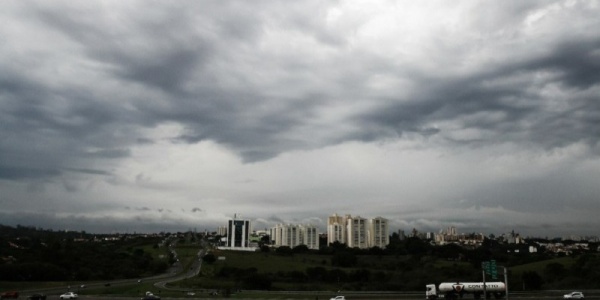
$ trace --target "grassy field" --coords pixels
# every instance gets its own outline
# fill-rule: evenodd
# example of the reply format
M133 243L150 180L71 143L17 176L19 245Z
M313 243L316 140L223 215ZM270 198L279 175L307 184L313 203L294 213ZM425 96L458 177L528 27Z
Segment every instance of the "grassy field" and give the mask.
M514 276L521 276L522 273L526 271L534 271L540 274L544 273L546 266L552 263L559 263L563 265L568 268L572 266L574 262L574 258L570 257L560 257L549 260L547 260L516 266L511 268L511 272L512 272Z
M304 271L309 266L326 266L330 265L330 257L311 254L296 254L292 256L283 256L270 253L258 253L234 251L215 251L214 253L217 257L221 257L225 260L218 260L216 265L225 266L229 265L244 269L247 268L257 268L259 273L274 273L282 270L291 271Z
M203 264L200 276L173 283L173 286L191 289L204 289L211 288L236 290L242 286L241 282L231 278L228 279L216 276L223 268L252 269L256 270L256 274L268 274L272 277L281 278L294 271L305 275L306 269L320 267L327 270L340 269L347 273L351 273L358 270L368 270L372 273L385 271L387 276L399 276L404 272L402 268L410 258L406 257L382 256L359 256L357 265L352 268L342 268L331 265L331 255L307 254L295 254L291 256L284 256L272 253L229 251L217 251L212 252L219 258L214 264ZM328 282L313 280L295 280L294 279L273 280L271 289L276 290L327 290L331 291L350 288L349 283L337 282ZM357 289L355 283L351 289Z
M304 254L282 255L275 253L227 251L213 250L213 254L220 259L212 264L204 263L199 276L171 283L166 288L161 290L153 285L158 280L150 280L135 284L105 286L83 289L78 292L83 295L141 296L147 291L151 291L164 297L191 298L186 291L192 291L196 293L192 298L201 298L208 297L208 292L213 290L228 291L232 293L231 298L243 297L249 299L328 299L339 290L345 291L346 295L354 293L364 293L377 284L377 276L385 275L385 282L396 283L398 286L381 285L392 291L420 291L426 283L437 283L441 281L464 280L479 280L482 271L471 263L462 261L445 260L427 256L391 255L358 255L355 267L343 268L332 266L332 255L310 253ZM371 273L367 283L339 283L314 280L295 281L285 276L296 270L300 274L306 274L307 269L317 267L329 270L340 269L347 273L366 269ZM242 280L233 276L225 278L217 275L223 268L252 269L255 274L274 279L268 292L235 292L243 288ZM521 274L533 271L543 275L549 264L558 263L569 269L577 259L572 257L561 257L542 261L511 267L509 281L513 289L519 290L522 286ZM76 286L81 283L61 282L0 282L0 290L25 290L34 288L46 288ZM200 243L178 243L176 249L178 257L185 271L198 259L197 255L200 248ZM143 249L156 257L167 253L168 247L155 248L150 245ZM390 294L381 294L371 299L386 299ZM400 299L397 294L391 298Z

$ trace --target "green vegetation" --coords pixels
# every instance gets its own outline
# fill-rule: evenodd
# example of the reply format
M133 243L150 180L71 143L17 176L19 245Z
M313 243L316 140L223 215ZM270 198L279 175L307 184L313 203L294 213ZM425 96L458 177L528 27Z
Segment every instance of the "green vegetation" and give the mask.
M113 236L88 234L84 232L61 232L47 231L24 227L13 228L0 225L0 256L3 260L0 264L0 280L11 281L70 281L109 280L127 278L133 278L163 273L169 265L169 255L165 247L159 247L162 237L145 237L134 235L125 235Z
M171 283L163 290L157 289L150 280L135 284L106 286L82 289L81 294L104 294L138 296L149 290L167 297L188 297L185 292L192 291L199 293L196 297L207 296L209 291L216 290L231 296L238 290L256 290L282 293L287 298L293 298L284 291L297 291L310 295L325 297L338 290L359 292L374 291L422 291L425 284L452 281L481 281L481 262L493 259L500 266L509 267L508 282L511 291L546 289L597 289L600 284L593 279L600 278L600 255L594 250L579 251L568 256L544 252L515 251L515 247L527 247L502 244L487 240L481 248L469 249L455 245L435 246L417 238L400 239L394 234L387 249L351 249L336 243L314 252L303 247L273 249L263 246L259 252L224 251L213 248L202 258L203 263L200 275ZM107 280L145 277L164 272L178 260L184 272L193 269L198 260L198 253L205 241L195 232L151 236L131 235L105 236L93 235L82 232L61 232L43 231L24 227L10 228L0 226L0 285L18 289L68 286L72 282L103 282ZM244 292L244 298L267 297L262 292L250 293ZM176 249L177 256L169 250L169 243ZM503 273L497 280L503 281Z
M299 291L322 290L351 290L358 291L379 290L400 291L421 290L425 284L435 279L434 273L440 277L445 276L453 278L461 277L467 279L480 273L468 262L441 262L428 256L419 257L411 255L391 256L387 255L377 256L356 253L349 249L332 254L306 253L283 255L275 253L256 253L229 251L214 251L213 255L222 258L210 263L204 263L199 277L175 283L179 287L193 289L210 288L235 290L240 289L277 290L294 290Z
M415 237L402 241L393 238L388 249L370 249L366 250L350 249L340 244L322 248L318 251L309 251L284 247L273 251L263 247L261 252L214 251L205 257L203 268L198 277L174 283L173 287L192 289L210 289L233 290L244 289L281 291L285 290L306 291L320 290L325 291L343 290L348 291L411 291L420 290L428 283L437 283L445 281L481 281L481 263L492 259L497 261L498 265L507 267L509 271L507 277L512 291L525 290L550 289L597 288L600 284L593 280L600 270L600 258L595 250L578 252L568 257L545 252L533 253L526 251L515 251L516 247L522 248L527 246L501 245L488 241L481 248L469 249L455 245L433 246ZM488 281L495 280L504 281L504 275L500 267L497 279L487 278Z

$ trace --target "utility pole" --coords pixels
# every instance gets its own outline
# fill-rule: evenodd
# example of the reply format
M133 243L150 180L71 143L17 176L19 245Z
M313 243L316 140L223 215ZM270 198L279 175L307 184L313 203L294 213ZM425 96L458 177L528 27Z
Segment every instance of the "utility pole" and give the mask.
M508 292L509 294L508 290L508 286L507 273L507 268L503 266L504 275L505 287L505 300L507 300L509 299Z
M487 270L488 272L489 268L489 262L485 261L487 262L482 262L482 272L483 290L483 295L484 299L487 299L486 287L486 283L485 276Z

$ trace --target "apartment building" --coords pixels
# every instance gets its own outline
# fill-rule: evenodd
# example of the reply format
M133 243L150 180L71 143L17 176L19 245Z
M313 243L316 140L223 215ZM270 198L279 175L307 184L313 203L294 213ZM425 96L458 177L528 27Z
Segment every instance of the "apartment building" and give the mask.
M336 242L336 241L340 243L346 244L346 218L349 216L338 216L336 213L328 217L327 234L328 241L326 242L329 244Z
M217 228L217 234L221 236L226 236L228 231L228 230L227 226L221 226Z
M368 244L367 237L368 239L367 228L367 219L357 216L355 217L350 217L346 219L347 237L346 243L348 247L353 248L359 248L363 249L368 248Z
M311 225L278 224L273 228L271 230L271 236L275 246L287 246L291 248L301 245L306 245L310 249L319 250L319 237L317 228Z
M387 219L380 217L368 220L359 216L352 217L351 215L340 216L335 213L328 218L328 244L336 242L345 244L349 247L354 247L363 249L377 246L384 249L389 243L389 223Z
M389 243L389 223L387 219L381 217L377 217L369 221L368 235L369 234L368 238L369 244L368 242L368 247L374 247L385 248Z

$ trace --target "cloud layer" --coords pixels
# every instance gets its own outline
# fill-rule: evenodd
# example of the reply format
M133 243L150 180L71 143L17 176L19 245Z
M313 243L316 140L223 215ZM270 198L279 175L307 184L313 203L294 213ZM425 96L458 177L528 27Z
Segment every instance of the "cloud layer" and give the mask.
M334 213L389 217L395 229L437 230L453 225L464 231L500 233L514 229L530 235L599 234L592 228L598 228L600 161L600 5L598 1L459 2L427 1L417 3L336 1L305 1L294 3L230 1L226 3L105 1L85 2L10 1L0 4L0 136L0 217L2 223L101 231L136 231L214 229L235 213L254 219L257 227L270 226L277 222L311 222L323 227L325 216Z

